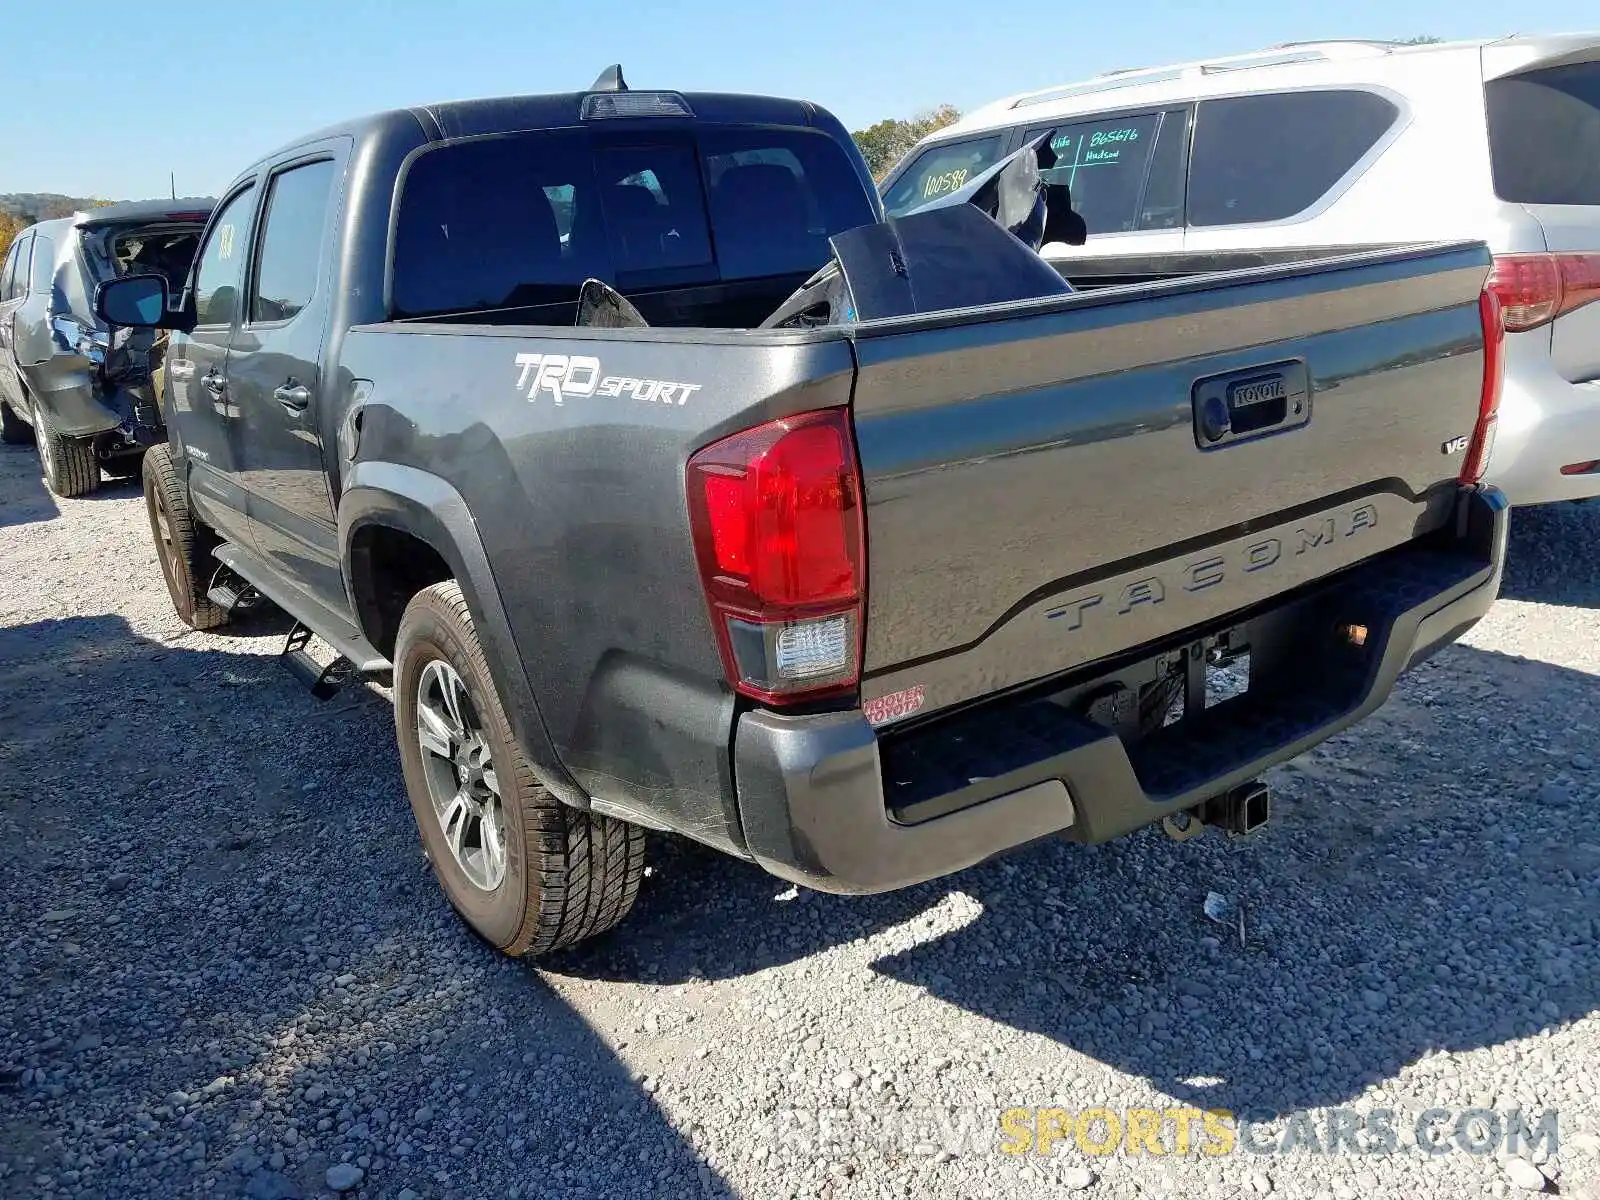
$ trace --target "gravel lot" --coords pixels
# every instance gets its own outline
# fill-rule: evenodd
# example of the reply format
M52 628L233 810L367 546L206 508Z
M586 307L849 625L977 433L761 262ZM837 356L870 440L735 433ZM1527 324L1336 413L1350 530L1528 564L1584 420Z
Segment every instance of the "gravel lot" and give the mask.
M1600 505L1519 515L1505 597L1467 640L1408 677L1380 715L1275 774L1281 804L1269 830L1242 844L1216 833L1179 845L1153 830L1094 850L1051 843L934 885L864 901L797 893L753 868L663 839L634 916L611 938L537 966L502 961L464 932L429 879L400 783L387 698L355 684L320 704L274 662L286 623L266 613L219 636L187 632L170 612L134 484L71 502L44 493L33 452L4 447L0 459L0 1196L19 1197L327 1196L335 1184L360 1197L742 1196L1137 1197L1519 1195L1531 1186L1600 1199L1600 739ZM1279 1153L1149 1153L1088 1154L1069 1135L1048 1155L1002 1153L1002 1110L1193 1107L1261 1115L1253 1144ZM1559 1148L1428 1155L1407 1143L1420 1113L1469 1109L1559 1111ZM1324 1134L1331 1110L1394 1111L1399 1147L1389 1154L1282 1149L1285 1132ZM1243 908L1245 934L1202 913L1211 890Z

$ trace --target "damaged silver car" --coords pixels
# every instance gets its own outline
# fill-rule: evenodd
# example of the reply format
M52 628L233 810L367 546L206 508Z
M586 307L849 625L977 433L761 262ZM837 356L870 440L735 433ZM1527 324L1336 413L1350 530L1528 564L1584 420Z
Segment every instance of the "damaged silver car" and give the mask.
M94 491L104 474L121 477L137 474L145 448L167 438L157 396L166 334L108 326L94 314L93 298L100 283L132 274L160 274L177 291L186 274L213 203L212 199L123 202L30 226L17 235L0 271L0 439L9 444L37 443L46 484L57 496L74 497Z

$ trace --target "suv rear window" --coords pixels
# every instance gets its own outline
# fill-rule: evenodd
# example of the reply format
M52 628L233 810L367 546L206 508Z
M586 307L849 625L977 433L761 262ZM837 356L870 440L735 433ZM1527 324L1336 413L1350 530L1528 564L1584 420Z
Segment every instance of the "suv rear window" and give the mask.
M1383 97L1365 90L1304 90L1203 101L1198 105L1192 150L1188 199L1189 226L1221 226L1287 219L1305 211L1323 197L1392 127L1399 113L1395 105Z
M868 195L843 150L825 135L804 130L706 127L680 134L603 135L586 130L519 133L460 142L422 152L402 180L392 253L391 311L398 318L572 301L585 278L597 277L622 291L690 286L809 274L829 260L828 237L874 220Z
M883 195L884 208L889 215L898 216L924 203L960 189L972 176L980 173L998 161L1004 137L1003 131L988 136L941 144L927 148Z
M1600 63L1589 62L1547 68L1491 81L1486 86L1487 117L1494 186L1498 198L1511 203L1600 205Z

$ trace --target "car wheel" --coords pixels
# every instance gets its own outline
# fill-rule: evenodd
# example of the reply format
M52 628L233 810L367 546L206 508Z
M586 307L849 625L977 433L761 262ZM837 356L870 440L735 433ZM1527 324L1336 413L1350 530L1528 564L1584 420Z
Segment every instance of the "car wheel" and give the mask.
M477 935L509 956L540 955L589 939L617 925L632 907L643 875L645 835L642 828L565 805L540 782L517 743L495 689L460 586L452 581L427 587L411 600L400 623L395 654L394 687L396 730L405 782L425 849L444 893L461 918Z
M201 630L219 627L228 621L228 611L207 598L206 581L216 564L211 552L217 543L216 535L191 513L186 492L177 477L167 446L158 445L145 451L141 471L146 508L158 558L176 613L189 626Z
M9 445L27 445L33 443L34 435L32 427L19 417L6 402L0 400L0 442Z
M46 485L51 492L63 498L79 497L93 492L100 483L99 465L90 442L61 435L55 432L48 415L36 401L33 406L34 429Z

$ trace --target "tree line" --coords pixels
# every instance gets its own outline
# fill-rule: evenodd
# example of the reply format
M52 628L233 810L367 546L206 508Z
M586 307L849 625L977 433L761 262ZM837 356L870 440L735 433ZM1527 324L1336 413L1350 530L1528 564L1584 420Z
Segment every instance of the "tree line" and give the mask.
M957 121L963 114L950 104L941 104L935 108L907 119L883 119L863 130L853 132L852 136L865 159L875 181L881 181L891 168L922 138Z
M6 253L17 234L37 222L65 217L87 209L108 205L114 201L96 198L76 197L53 193L0 193L0 258Z

